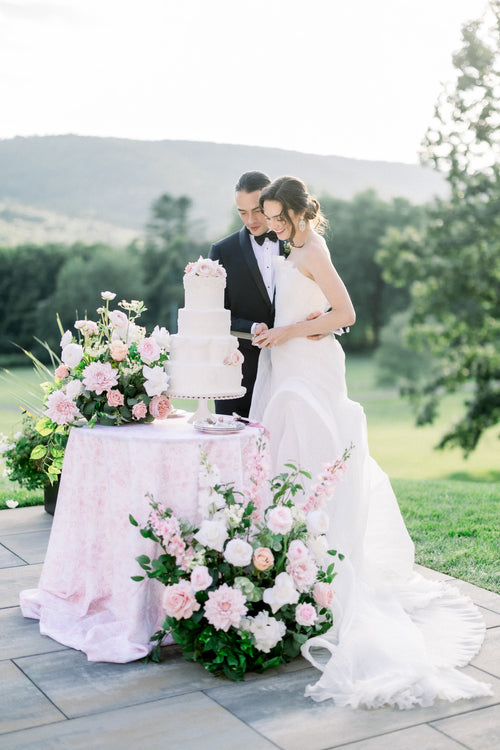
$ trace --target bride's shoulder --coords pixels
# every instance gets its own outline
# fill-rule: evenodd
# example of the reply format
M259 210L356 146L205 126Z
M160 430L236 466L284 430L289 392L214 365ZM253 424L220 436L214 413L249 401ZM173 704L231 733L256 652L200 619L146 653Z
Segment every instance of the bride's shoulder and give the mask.
M326 259L330 259L330 253L326 242L322 236L315 233L308 244L306 250L308 256L312 259L316 259L320 261Z

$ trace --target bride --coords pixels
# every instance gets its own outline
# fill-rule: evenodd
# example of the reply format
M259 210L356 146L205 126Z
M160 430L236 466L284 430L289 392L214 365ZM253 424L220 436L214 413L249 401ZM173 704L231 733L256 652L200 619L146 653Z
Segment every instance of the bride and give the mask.
M327 333L355 323L355 312L347 290L331 262L329 251L320 233L325 222L318 201L309 195L304 184L294 177L280 177L264 190L259 201L270 228L291 246L289 256L274 258L276 279L275 326L256 335L253 343L262 349L249 418L262 422L270 430L273 473L283 472L285 463L292 461L316 477L327 462L331 462L352 445L346 472L330 503L329 547L345 554L345 560L336 564L334 626L327 635L310 639L303 648L303 655L323 673L317 683L307 688L307 694L317 701L333 698L337 705L375 707L391 704L401 708L430 705L437 697L451 701L490 694L490 686L476 681L455 668L466 665L480 649L486 629L474 604L449 585L425 579L413 571L413 547L387 476L369 455L365 415L361 406L347 398L344 353L336 337Z

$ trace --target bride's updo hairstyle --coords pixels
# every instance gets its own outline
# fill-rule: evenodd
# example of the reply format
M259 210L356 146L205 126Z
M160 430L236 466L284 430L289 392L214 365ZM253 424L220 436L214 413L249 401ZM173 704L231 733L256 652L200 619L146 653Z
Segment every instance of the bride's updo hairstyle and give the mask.
M290 209L297 215L304 216L305 221L311 221L313 229L321 235L328 223L321 210L319 201L308 193L306 186L299 178L284 176L275 180L261 193L259 202L262 210L266 200L273 200L279 202L282 207L282 215L292 226L290 241L292 245L295 233L295 229L289 214Z

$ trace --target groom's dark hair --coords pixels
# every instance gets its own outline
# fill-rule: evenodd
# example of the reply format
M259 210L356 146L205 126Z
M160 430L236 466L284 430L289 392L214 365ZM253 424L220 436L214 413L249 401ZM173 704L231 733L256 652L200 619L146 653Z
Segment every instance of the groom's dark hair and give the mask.
M249 171L241 175L235 187L235 192L243 191L249 193L251 193L257 190L262 190L266 187L271 184L271 179L264 173L257 171Z

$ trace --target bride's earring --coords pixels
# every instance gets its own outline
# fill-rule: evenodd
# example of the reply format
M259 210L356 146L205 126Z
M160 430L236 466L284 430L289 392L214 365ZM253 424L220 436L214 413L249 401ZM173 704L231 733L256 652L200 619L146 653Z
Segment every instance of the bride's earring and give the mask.
M298 226L299 231L303 232L306 228L306 223L304 219L304 217L303 215L299 221Z

